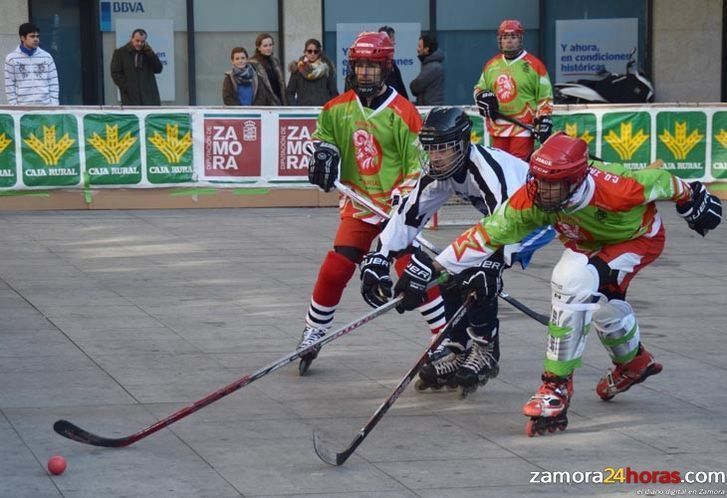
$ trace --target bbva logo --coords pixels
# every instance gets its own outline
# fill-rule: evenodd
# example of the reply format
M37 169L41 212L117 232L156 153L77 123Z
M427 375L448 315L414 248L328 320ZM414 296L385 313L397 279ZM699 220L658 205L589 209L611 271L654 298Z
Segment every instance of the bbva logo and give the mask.
M142 2L110 2L114 13L134 13L136 12L141 13L145 12Z

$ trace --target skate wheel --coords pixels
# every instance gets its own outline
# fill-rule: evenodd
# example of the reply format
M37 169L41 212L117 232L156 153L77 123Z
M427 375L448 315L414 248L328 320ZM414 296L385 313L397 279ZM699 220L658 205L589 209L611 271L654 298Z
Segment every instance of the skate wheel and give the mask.
M441 390L443 386L439 385L438 385L431 386L432 389L436 391L440 391Z
M302 358L299 364L299 375L302 376L306 375L311 365L313 360L309 358Z
M525 428L525 432L528 437L533 437L536 435L535 420L531 419L526 424Z
M556 430L560 429L560 424L556 425L550 425L546 428L549 433L553 433L557 431Z
M565 431L568 425L568 421L566 420L557 425L557 429L561 431Z
M415 390L421 392L426 391L428 387L426 383L421 379L417 379L414 384Z

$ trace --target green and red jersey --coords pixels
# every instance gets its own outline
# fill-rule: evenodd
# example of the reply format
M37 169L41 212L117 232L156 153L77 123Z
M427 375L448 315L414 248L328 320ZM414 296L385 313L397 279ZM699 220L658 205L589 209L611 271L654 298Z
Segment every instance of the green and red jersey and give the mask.
M546 212L536 206L524 185L491 215L461 235L437 257L437 261L451 273L458 273L465 269L480 264L501 246L517 242L537 227L552 225L567 248L586 254L595 252L603 247L655 234L661 226L661 219L657 212L655 200L669 200L679 203L688 200L691 195L691 188L687 182L663 170L651 169L632 171L619 164L598 164L593 165L586 180L575 195L575 202L556 212Z
M552 114L552 104L553 97L552 86L545 66L539 59L525 51L512 61L507 59L501 54L496 55L485 64L480 78L475 86L475 94L480 90L490 90L497 96L500 113L526 124L533 124L534 120L541 116L548 116ZM506 137L527 137L531 135L529 131L521 127L500 119L494 121L487 119L488 133L493 136Z
M418 133L422 125L422 120L415 106L394 91L379 105L374 109L363 106L352 89L327 102L319 115L313 138L336 145L340 151L341 161L339 181L367 197L387 213L390 209L390 199L395 189L405 195L413 188L421 170L419 160ZM375 224L383 220L369 210L341 195L340 209L342 217L354 217Z

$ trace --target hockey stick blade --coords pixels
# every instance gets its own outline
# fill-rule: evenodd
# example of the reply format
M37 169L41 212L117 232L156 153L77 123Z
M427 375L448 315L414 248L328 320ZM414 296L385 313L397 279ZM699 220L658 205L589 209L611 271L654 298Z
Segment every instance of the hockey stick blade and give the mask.
M53 426L54 431L60 435L72 440L85 444L102 447L123 447L130 444L134 441L129 438L107 438L96 435L85 430L66 420L61 419L55 422Z
M319 434L314 432L313 438L315 451L321 460L331 465L340 466L347 460L370 433L403 392L422 367L428 360L430 351L434 351L450 333L452 327L456 326L465 315L472 302L471 296L466 299L464 304L455 313L445 327L419 358L416 363L406 374L392 392L377 409L362 428L358 432L346 449L341 452L334 452L323 445Z
M321 442L321 435L318 431L314 430L313 435L313 439L314 449L318 457L324 462L333 466L341 466L348 458L352 454L353 450L348 450L341 453L336 453L325 447Z

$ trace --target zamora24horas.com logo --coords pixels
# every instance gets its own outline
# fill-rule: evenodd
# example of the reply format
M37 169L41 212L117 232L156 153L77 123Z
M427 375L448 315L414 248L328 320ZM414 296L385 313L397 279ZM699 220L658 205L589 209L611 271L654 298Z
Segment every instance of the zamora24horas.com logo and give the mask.
M92 145L104 158L109 165L118 165L126 152L133 146L137 139L128 132L119 140L118 125L111 125L105 124L106 139L102 138L101 136L94 132L92 136L88 139L88 143Z
M12 143L11 139L7 137L5 133L1 133L3 134L0 134L0 154Z
M672 136L670 130L664 129L659 138L674 156L678 160L685 160L690 152L705 136L695 129L687 136L687 122L675 122L675 132Z
M42 159L46 166L56 166L61 158L65 153L75 142L67 133L59 140L57 140L56 133L56 125L43 126L43 140L38 139L32 132L24 141L28 146L32 150Z
M148 139L171 164L179 164L187 150L191 147L192 143L191 135L189 131L180 139L179 136L179 125L166 124L166 138L156 131L153 136Z
M603 139L616 151L621 160L630 160L638 149L650 138L641 128L634 135L632 123L623 122L620 126L620 132L618 136L612 129Z
M565 123L565 133L569 136L576 138L580 138L588 144L590 144L594 139L594 138L587 129L583 134L579 136L578 133L578 123Z

